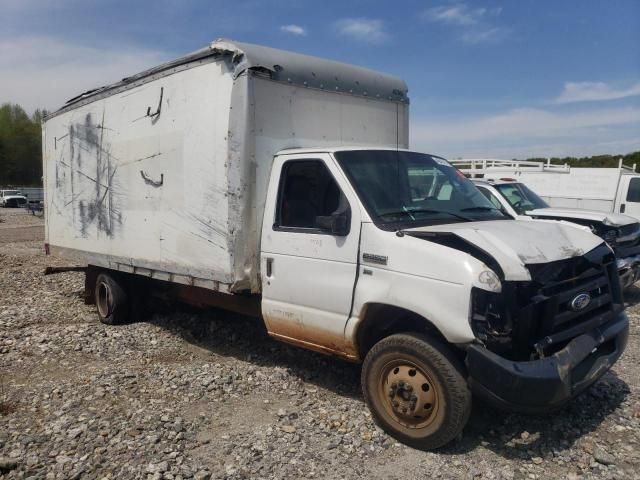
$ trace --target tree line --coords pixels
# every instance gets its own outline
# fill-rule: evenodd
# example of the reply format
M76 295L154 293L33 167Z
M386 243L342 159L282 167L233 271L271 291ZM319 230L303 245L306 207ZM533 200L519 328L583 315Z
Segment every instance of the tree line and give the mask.
M41 135L41 124L47 112L38 108L30 117L20 105L7 103L0 106L0 186L18 185L23 186L40 186L42 182L42 158Z
M30 117L20 105L7 103L0 106L0 186L18 185L23 186L40 186L42 182L42 165L41 124L48 111L38 109ZM617 167L620 157L625 165L640 164L640 150L626 155L601 155L586 157L574 157L552 158L551 162L555 164L567 164L573 167ZM546 158L530 158L530 160L546 161Z

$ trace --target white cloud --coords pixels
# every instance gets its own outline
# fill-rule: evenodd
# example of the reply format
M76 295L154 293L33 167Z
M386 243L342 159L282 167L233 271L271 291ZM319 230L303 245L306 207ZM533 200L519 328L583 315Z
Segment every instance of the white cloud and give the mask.
M383 22L377 19L357 18L347 18L336 21L336 27L339 33L364 43L379 44L386 42L391 37L385 31Z
M499 27L494 27L492 28L469 31L461 35L460 39L465 43L474 45L499 42L507 36L510 32L508 29Z
M463 3L449 5L442 5L425 10L422 15L423 18L429 21L453 26L460 33L459 38L463 43L474 45L489 43L495 43L502 40L510 33L509 29L492 25L490 19L501 14L502 8L500 7L488 9L483 7L477 8L472 8Z
M453 157L475 155L481 156L498 155L507 157L530 156L534 154L559 155L576 155L628 151L632 149L629 145L640 145L640 137L636 134L640 126L640 107L627 107L613 109L595 109L570 113L558 113L545 110L526 108L513 110L491 116L453 121L445 121L413 122L411 132L412 146L420 149Z
M557 103L566 103L590 101L600 101L617 99L640 95L640 82L637 83L626 89L616 89L603 82L567 82L564 86L564 90L556 100Z
M433 21L447 24L462 25L473 25L478 23L487 13L487 8L482 8L472 9L464 4L456 4L454 5L446 6L444 5L431 8L425 11L422 15L427 19Z
M283 32L291 34L298 36L304 36L308 35L306 29L300 26L293 24L289 24L291 25L284 25L279 28Z
M37 108L56 109L63 105L65 101L87 90L111 83L165 61L174 56L165 52L141 48L115 47L106 41L104 47L92 47L44 36L0 39L0 103L8 102L20 104L29 112Z

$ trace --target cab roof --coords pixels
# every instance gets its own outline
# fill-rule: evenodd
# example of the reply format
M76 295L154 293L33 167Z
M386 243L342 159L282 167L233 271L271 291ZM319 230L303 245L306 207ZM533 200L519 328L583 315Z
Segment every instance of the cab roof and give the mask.
M339 146L335 147L323 147L311 148L299 147L280 150L276 155L292 155L312 153L333 153L343 151L370 150L371 151L394 151L418 153L435 157L440 158L443 157L425 152L418 152L414 150L391 147L367 146Z

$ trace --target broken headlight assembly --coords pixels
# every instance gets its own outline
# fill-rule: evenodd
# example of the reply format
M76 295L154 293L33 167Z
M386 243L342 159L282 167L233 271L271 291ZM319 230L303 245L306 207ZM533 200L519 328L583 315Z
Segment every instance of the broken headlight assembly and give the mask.
M512 321L511 316L505 304L505 296L501 293L488 291L474 286L471 293L471 304L470 321L472 330L476 338L485 345L488 349L497 353L503 352L511 348L512 334Z

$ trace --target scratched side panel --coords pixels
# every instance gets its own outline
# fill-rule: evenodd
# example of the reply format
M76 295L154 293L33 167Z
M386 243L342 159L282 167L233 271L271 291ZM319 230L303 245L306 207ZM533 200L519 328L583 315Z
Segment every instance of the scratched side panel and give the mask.
M228 283L232 281L228 208L228 188L226 172L228 123L231 98L232 79L224 63L218 62L189 69L59 115L46 122L44 154L47 239L51 245L106 256L133 266L145 265L165 271Z

